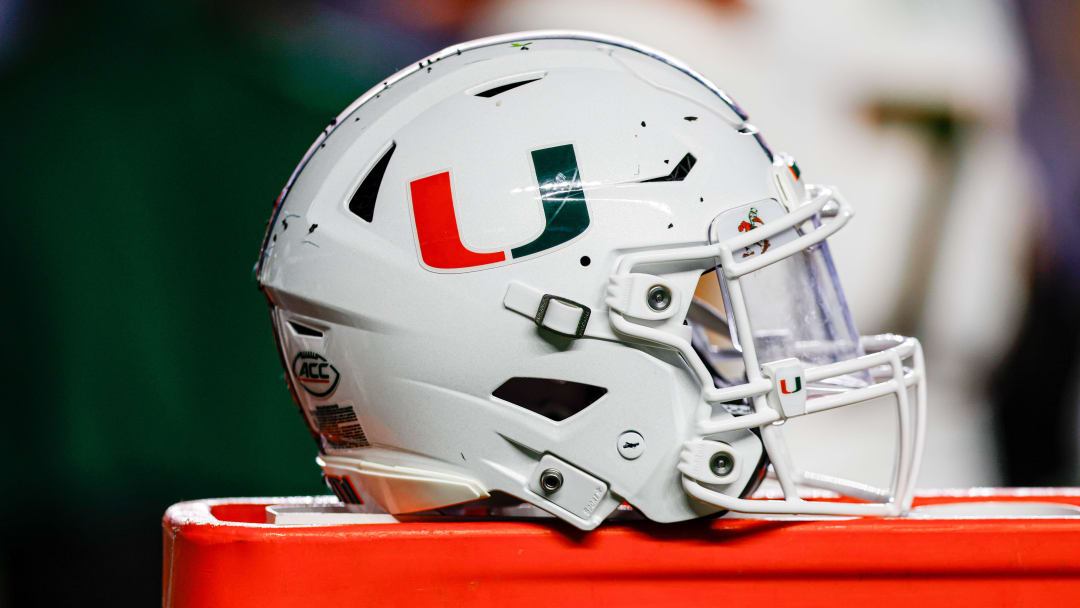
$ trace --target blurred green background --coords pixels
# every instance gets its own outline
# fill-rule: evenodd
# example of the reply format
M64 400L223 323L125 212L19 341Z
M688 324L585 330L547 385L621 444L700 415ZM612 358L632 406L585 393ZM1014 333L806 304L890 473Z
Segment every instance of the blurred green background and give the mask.
M378 11L365 20L371 32L334 28L332 15L282 5L172 1L109 1L102 2L0 3L7 24L0 39L0 113L4 118L2 154L8 277L3 299L14 338L0 453L4 463L0 507L0 605L69 605L101 599L112 605L152 605L160 601L160 517L167 506L179 500L221 496L323 494L314 445L286 389L271 334L266 304L252 279L252 268L275 197L305 150L333 116L385 74L438 48L437 34L389 27Z

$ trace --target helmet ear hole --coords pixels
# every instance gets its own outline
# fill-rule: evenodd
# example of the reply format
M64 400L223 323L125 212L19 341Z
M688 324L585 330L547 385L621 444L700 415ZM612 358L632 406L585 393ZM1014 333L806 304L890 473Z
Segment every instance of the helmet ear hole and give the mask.
M597 401L607 393L607 388L571 381L544 378L514 377L506 381L492 392L493 397L530 411L556 422L564 420L580 412Z

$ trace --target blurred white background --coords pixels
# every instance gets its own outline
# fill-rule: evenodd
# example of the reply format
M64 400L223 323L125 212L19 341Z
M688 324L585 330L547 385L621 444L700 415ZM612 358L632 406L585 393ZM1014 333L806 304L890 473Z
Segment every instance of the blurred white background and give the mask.
M1016 116L1023 89L1023 57L1008 5L980 0L862 2L858 0L713 2L694 0L508 0L487 5L469 25L466 37L532 29L585 29L626 37L674 55L704 74L738 101L773 148L794 154L808 181L837 185L856 209L856 218L830 242L848 299L861 333L896 332L917 335L925 345L930 381L930 411L921 487L962 487L999 484L990 414L982 382L1011 340L1025 297L1023 269L1036 182L1016 134ZM826 471L873 478L879 461L852 455L891 443L891 408L874 407L872 412L809 418L785 431L797 454ZM821 436L835 435L840 443L824 444Z

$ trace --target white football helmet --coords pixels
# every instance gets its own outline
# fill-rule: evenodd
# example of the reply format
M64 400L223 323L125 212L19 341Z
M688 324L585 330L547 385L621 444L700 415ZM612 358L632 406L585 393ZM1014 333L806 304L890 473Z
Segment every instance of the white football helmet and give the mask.
M319 462L331 487L347 503L373 502L392 513L416 512L473 501L500 491L541 508L583 529L592 529L624 502L656 522L682 521L727 510L775 514L900 515L911 505L925 422L924 367L919 343L911 338L857 336L824 239L849 222L852 210L833 188L805 185L793 160L770 150L741 109L719 88L672 57L627 41L588 33L544 31L491 37L451 47L400 71L349 105L312 145L277 200L257 267L257 279L271 306L273 323L290 388L320 446ZM786 419L881 398L895 400L899 433L891 487L883 489L802 470L787 451L780 426ZM770 465L784 497L750 498ZM844 494L836 499L800 499L799 483ZM699 281L721 288L712 304L694 297Z

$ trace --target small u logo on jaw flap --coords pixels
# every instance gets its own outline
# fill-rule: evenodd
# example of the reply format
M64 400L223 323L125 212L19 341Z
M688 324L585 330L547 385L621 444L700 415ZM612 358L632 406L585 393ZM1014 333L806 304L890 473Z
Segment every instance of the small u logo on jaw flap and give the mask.
M802 388L801 383L801 376L796 376L794 380L795 386L793 390L789 390L788 383L786 379L782 379L780 382L780 389L783 394L791 394L799 392Z

